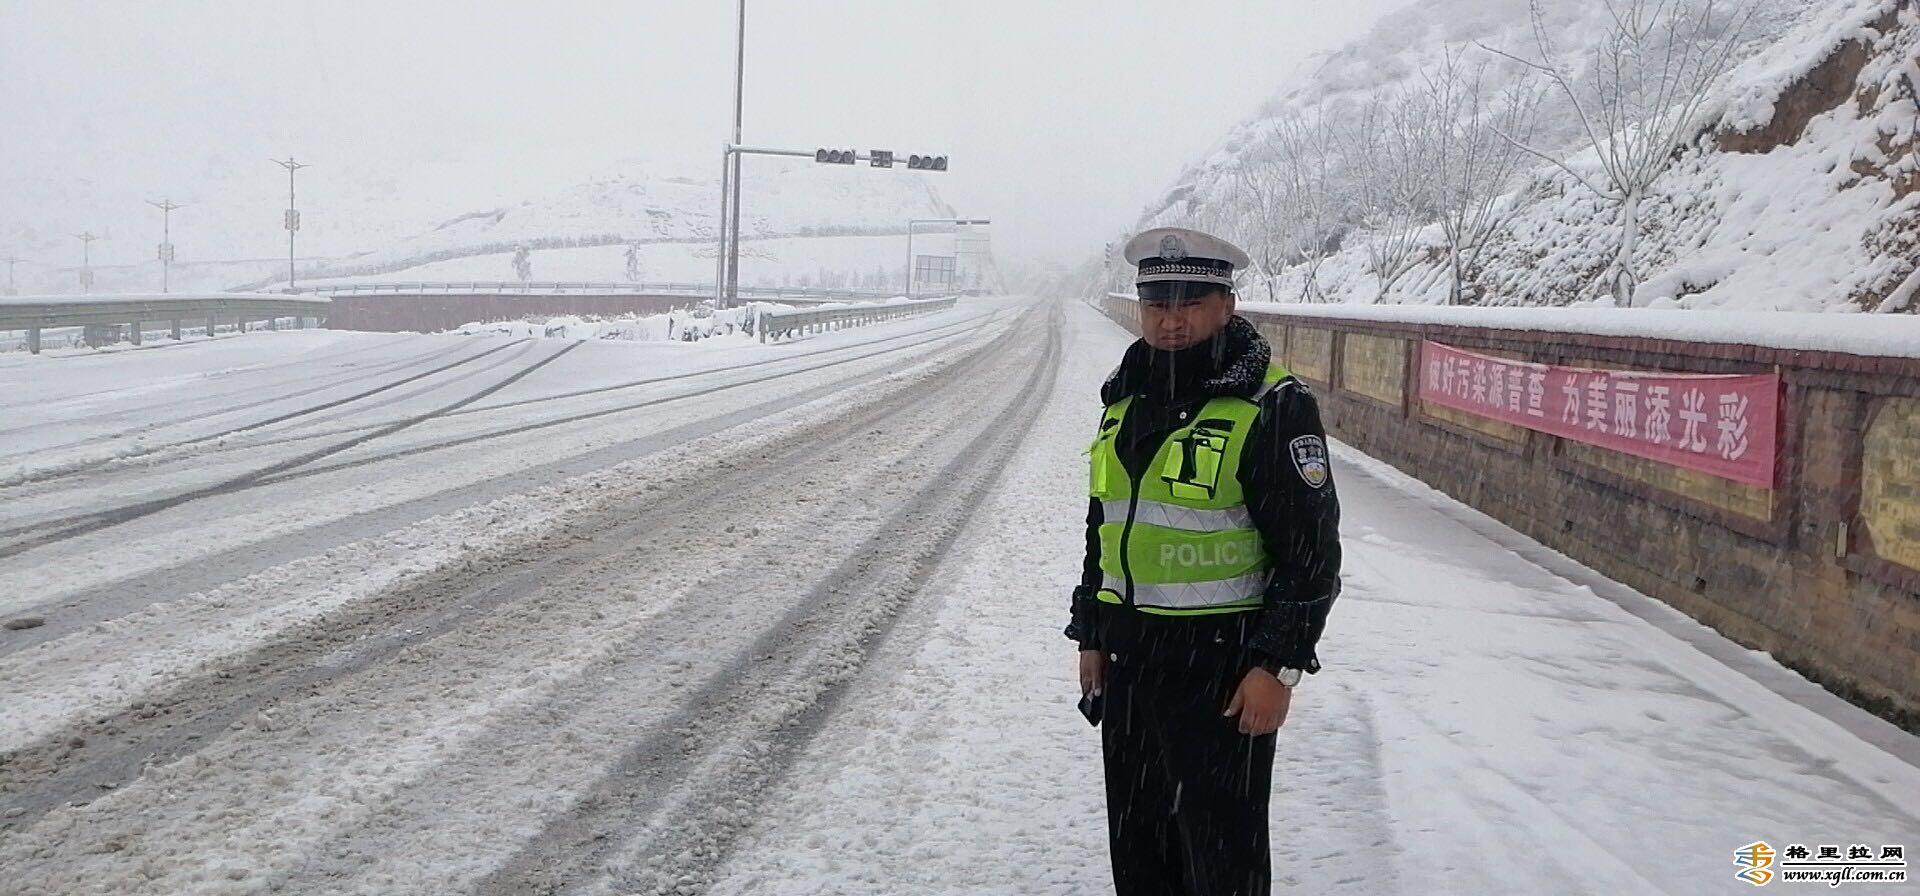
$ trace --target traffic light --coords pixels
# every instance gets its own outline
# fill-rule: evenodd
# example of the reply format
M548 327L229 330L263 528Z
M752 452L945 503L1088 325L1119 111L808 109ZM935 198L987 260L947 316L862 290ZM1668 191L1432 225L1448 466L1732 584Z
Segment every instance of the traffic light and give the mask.
M856 160L856 150L840 150L823 148L816 151L815 160L820 163L853 165Z
M946 156L918 155L909 155L908 168L914 170L946 171L948 166L948 160Z

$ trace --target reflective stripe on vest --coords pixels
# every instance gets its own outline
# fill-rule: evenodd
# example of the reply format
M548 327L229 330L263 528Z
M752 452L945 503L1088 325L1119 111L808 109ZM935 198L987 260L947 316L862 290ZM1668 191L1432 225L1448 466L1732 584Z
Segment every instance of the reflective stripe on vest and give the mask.
M1149 584L1136 581L1134 585L1135 601L1145 609L1162 608L1188 610L1206 608L1221 611L1235 611L1262 606L1269 573L1265 569L1233 578L1207 582L1179 584ZM1125 585L1124 580L1103 574L1101 601L1118 604Z
M1136 523L1197 532L1252 528L1251 516L1243 505L1217 510L1206 510L1182 507L1143 499L1138 499L1133 518ZM1109 500L1102 503L1104 520L1123 520L1127 518L1128 504L1127 500Z
M1099 530L1099 564L1104 578L1098 600L1167 616L1248 611L1261 607L1272 564L1247 509L1238 478L1242 452L1259 413L1258 399L1289 377L1285 370L1271 365L1256 398L1219 397L1205 402L1181 427L1168 434L1137 481L1121 464L1114 443L1134 400L1124 398L1108 407L1090 449L1090 490L1105 514Z

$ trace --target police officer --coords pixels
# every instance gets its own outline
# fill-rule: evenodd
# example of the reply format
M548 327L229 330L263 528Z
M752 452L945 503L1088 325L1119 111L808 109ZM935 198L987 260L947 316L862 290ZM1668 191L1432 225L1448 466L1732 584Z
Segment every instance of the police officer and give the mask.
M1073 592L1067 637L1078 642L1083 705L1101 726L1112 866L1118 896L1264 896L1270 889L1268 806L1276 739L1303 674L1320 671L1315 648L1339 589L1338 503L1316 402L1305 386L1271 361L1269 344L1235 309L1233 275L1249 258L1227 241L1188 229L1160 228L1136 235L1123 250L1136 269L1142 338L1131 345L1101 391L1105 409L1090 448L1090 493L1083 583Z

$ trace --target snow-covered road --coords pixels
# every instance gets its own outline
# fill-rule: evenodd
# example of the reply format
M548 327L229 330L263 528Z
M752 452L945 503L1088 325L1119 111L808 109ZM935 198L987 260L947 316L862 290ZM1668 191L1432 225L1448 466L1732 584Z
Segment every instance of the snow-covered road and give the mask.
M1107 886L1097 738L1073 710L1072 646L1058 635L1081 551L1086 427L1126 334L1079 303L976 300L956 311L782 345L644 345L312 332L266 334L102 356L0 358L0 619L40 623L0 633L0 893L350 893L1083 894ZM1282 738L1274 808L1276 878L1303 893L1706 893L1734 886L1732 850L1752 841L1910 843L1920 839L1915 739L1849 709L1783 697L1795 677L1361 456L1336 456L1346 518L1347 589Z

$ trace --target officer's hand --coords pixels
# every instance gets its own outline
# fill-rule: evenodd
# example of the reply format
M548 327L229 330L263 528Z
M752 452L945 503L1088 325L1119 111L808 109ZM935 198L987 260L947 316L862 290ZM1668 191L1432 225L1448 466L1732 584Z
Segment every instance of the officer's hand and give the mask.
M1282 684L1270 673L1258 667L1248 671L1238 686L1225 712L1225 717L1238 717L1238 729L1241 734L1256 736L1272 734L1283 724L1288 713L1293 689Z
M1108 662L1106 654L1096 650L1080 650L1078 661L1078 676L1083 696L1089 693L1099 693L1103 692Z

